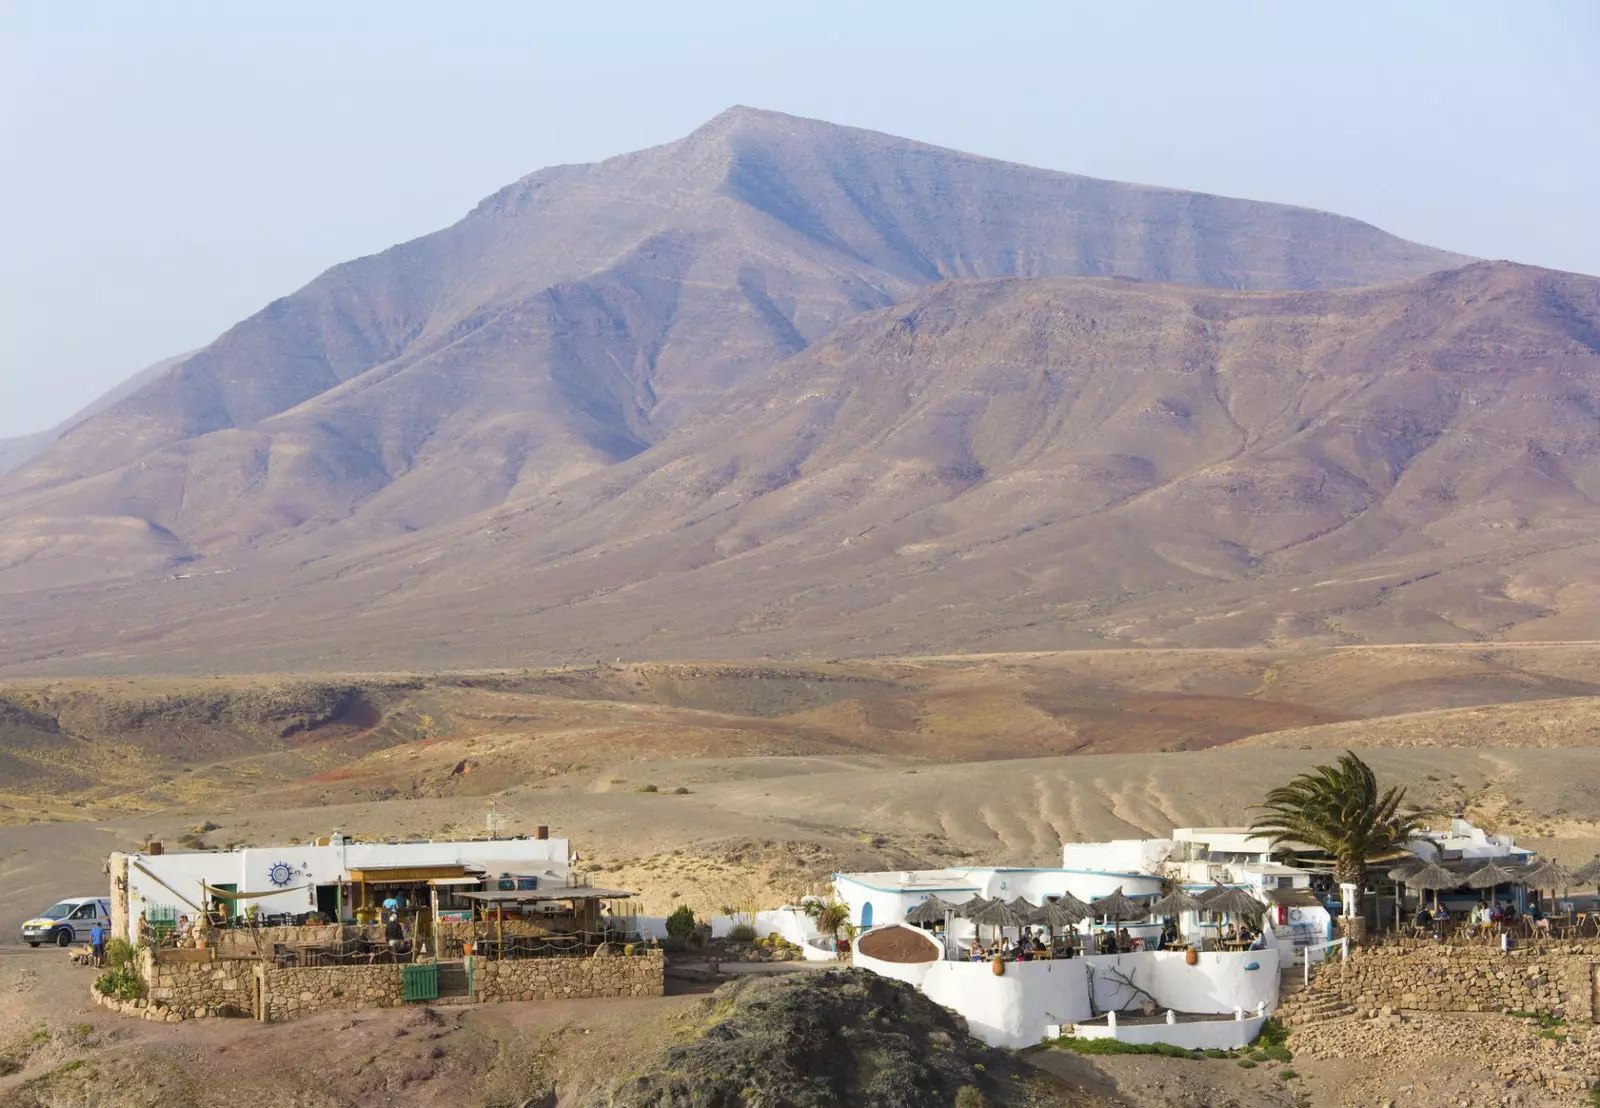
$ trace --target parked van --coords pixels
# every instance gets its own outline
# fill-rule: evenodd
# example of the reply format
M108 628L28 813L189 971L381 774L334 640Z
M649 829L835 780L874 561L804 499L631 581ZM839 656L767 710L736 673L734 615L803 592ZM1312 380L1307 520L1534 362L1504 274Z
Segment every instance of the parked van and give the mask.
M37 917L22 923L21 938L31 946L38 947L44 942L67 948L75 942L86 943L90 941L92 929L98 924L110 935L110 900L105 898L78 897L62 900Z

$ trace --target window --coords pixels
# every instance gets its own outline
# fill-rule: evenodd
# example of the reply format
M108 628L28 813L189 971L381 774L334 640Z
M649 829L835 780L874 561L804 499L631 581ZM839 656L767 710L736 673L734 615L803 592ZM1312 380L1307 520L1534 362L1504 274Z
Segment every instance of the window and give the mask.
M74 906L70 903L64 902L53 906L42 914L42 918L47 918L53 920L59 920L67 918Z
M70 918L74 920L91 919L95 917L96 913L96 905L92 902L82 905L72 912Z

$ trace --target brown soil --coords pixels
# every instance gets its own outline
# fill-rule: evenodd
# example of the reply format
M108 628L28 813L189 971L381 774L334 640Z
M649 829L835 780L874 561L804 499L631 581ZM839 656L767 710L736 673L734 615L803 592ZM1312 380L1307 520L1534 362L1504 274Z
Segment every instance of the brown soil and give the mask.
M865 934L858 942L858 947L863 954L886 962L915 964L936 960L939 952L934 943L918 932L908 927L895 927Z

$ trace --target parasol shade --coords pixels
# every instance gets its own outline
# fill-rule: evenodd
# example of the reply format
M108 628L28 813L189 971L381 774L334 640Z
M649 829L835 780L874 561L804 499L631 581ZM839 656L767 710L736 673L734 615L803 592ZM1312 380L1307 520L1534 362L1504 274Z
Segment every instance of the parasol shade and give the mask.
M919 925L944 922L946 915L957 911L957 906L945 901L936 895L930 894L907 915L906 922Z
M1063 893L1059 899L1046 901L1034 914L1030 922L1048 927L1053 933L1074 928L1078 923L1092 915L1090 907L1069 893Z
M1175 916L1187 911L1194 912L1203 910L1208 906L1199 899L1178 889L1151 904L1149 909L1151 916Z
M1435 861L1431 861L1416 869L1408 876L1403 879L1404 883L1411 888L1434 891L1459 888L1463 883L1463 877Z
M1466 876L1465 881L1468 886L1475 889L1485 889L1517 882L1516 873L1490 861Z
M1554 891L1570 888L1574 883L1574 876L1552 861L1547 860L1524 872L1517 881L1528 888L1542 891Z
M1088 906L1093 915L1113 919L1120 921L1142 919L1148 914L1147 909L1142 905L1127 898L1122 891L1122 886L1118 886L1112 894L1092 900Z
M1572 873L1574 884L1582 887L1595 886L1600 886L1600 855L1596 857Z
M1261 915L1265 910L1265 905L1241 888L1225 886L1218 884L1200 898L1204 908L1213 912L1229 915Z
M986 902L980 907L967 914L966 917L977 926L1006 927L1020 927L1028 921L1024 912L998 898Z

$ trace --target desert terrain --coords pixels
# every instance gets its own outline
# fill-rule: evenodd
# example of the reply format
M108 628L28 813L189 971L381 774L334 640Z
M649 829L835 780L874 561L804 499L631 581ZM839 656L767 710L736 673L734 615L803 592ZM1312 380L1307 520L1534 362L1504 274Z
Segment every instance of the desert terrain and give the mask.
M269 1104L432 1103L441 1088L461 1090L468 1104L507 1104L554 1083L572 1105L595 1089L595 1073L649 1066L653 1050L687 1035L697 998L508 1007L505 1011L358 1013L270 1028L227 1022L177 1028L127 1023L87 1004L88 972L67 967L58 952L16 946L16 925L57 897L99 891L105 854L159 835L174 848L300 840L338 828L359 835L421 837L479 832L491 811L509 834L548 824L608 886L638 890L641 911L661 915L682 903L705 915L751 901L775 905L824 888L831 871L969 862L1051 865L1065 840L1156 834L1173 826L1236 823L1267 787L1342 747L1359 749L1386 779L1408 784L1417 800L1455 810L1562 860L1584 861L1600 848L1600 742L1594 737L1596 645L1095 652L919 657L809 665L697 662L468 673L21 680L0 687L0 756L7 766L0 835L0 1036L18 1070L0 1082L22 1104L212 1103L213 1089L245 1081ZM1365 1103L1400 1086L1332 1059L1300 1065L1296 1086L1231 1066L1136 1058L1048 1059L1042 1104ZM1441 1059L1405 1094L1421 1104L1479 1102L1475 1062ZM309 1082L310 1065L274 1075L262 1064L269 1047L327 1060L333 1080Z

